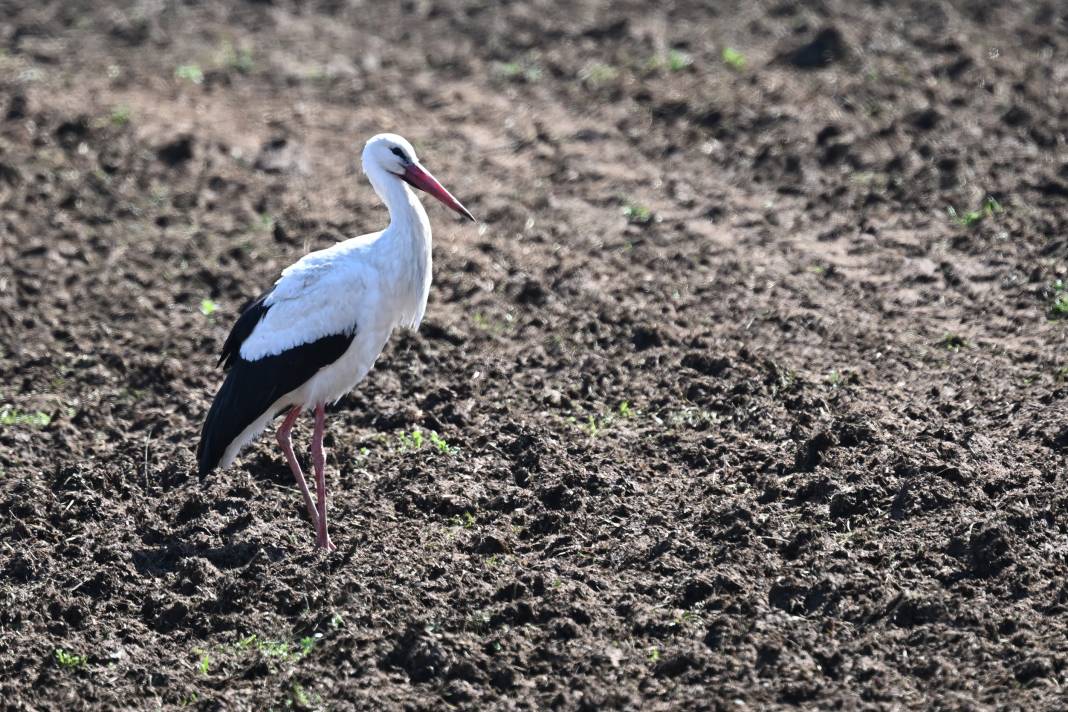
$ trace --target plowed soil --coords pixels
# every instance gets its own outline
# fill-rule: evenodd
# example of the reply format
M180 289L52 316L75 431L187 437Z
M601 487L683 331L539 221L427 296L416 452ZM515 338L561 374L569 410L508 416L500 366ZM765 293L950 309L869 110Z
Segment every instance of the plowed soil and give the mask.
M1058 2L473 2L52 2L0 2L0 700L6 709L770 709L1064 709L1068 688L1068 493L1068 7ZM426 201L435 231L434 284L424 328L395 336L368 380L329 411L328 462L336 553L320 553L286 464L269 436L201 484L192 461L200 426L221 375L214 360L236 313L304 252L383 227L387 216L357 168L363 141L386 129L409 137L427 166L480 218L475 226ZM309 420L296 431L305 458Z

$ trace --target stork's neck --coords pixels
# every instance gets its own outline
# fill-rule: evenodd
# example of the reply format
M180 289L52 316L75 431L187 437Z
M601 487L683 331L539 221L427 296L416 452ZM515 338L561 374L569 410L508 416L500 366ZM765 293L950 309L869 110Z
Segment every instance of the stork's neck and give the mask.
M409 240L417 243L411 246L419 250L428 248L431 237L428 217L420 201L406 183L399 177L377 166L367 166L365 171L374 189L389 211L390 223L382 236L402 241Z
M375 191L386 205L390 216L390 224L380 235L378 242L384 266L394 277L388 282L398 300L400 311L397 324L417 328L425 311L431 280L431 230L428 217L418 197L400 178L377 166L365 166L365 171Z

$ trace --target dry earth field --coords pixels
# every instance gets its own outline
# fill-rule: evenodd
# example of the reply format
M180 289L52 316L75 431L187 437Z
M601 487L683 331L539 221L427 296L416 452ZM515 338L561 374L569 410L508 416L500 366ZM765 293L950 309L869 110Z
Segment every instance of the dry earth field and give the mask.
M770 709L1064 709L1068 692L1068 492L1068 7L1062 2L475 2L471 0L214 2L0 2L0 703L5 709ZM383 226L387 216L356 167L363 140L384 129L410 137L428 166L482 221L475 227L428 203L435 230L435 281L423 330L395 338L364 385L332 409L328 461L338 552L317 553L301 500L272 438L264 438L230 469L199 483L192 460L200 425L219 380L214 358L239 308L303 253Z

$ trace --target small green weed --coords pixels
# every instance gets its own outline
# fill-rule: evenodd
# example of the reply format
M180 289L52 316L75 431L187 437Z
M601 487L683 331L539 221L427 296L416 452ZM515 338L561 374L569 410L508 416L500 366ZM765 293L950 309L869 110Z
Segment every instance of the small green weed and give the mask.
M590 438L597 438L603 428L602 422L597 418L592 415L589 415L585 424L584 427Z
M441 453L449 455L454 454L455 448L449 445L445 439L437 433L431 430L429 437L431 443Z
M402 449L418 449L422 447L424 440L424 436L421 430L415 429L410 434L406 433L401 433L398 437Z
M47 427L50 423L52 418L49 414L39 411L32 413L23 413L10 406L6 405L0 408L0 425L5 426L14 426L27 425L33 427Z
M970 344L967 339L960 335L952 333L947 333L939 343L944 348L950 351L957 352L964 348L968 348Z
M125 104L114 106L110 113L110 122L116 126L124 126L130 122L131 110L129 106Z
M500 77L511 81L531 83L538 81L541 77L542 70L536 63L524 61L512 61L495 65L495 73Z
M422 431L418 429L414 429L411 433L402 433L396 436L401 450L416 450L421 449L428 441L440 454L453 455L458 452L458 448L449 444L446 439L435 431L430 431L426 434Z
M606 64L597 62L588 65L581 70L579 74L579 79L589 87L594 88L598 88L608 84L615 80L619 75L619 71L615 68Z
M220 63L227 68L238 72L242 74L248 74L252 70L254 65L252 52L250 48L246 47L236 48L232 42L224 42L220 51Z
M464 528L470 530L476 525L476 518L474 514L469 511L465 511L462 516L460 515L455 515L450 518L449 522L451 526Z
M676 49L671 49L664 55L657 54L650 58L646 63L645 68L652 71L656 71L664 69L673 72L677 72L685 70L694 64L693 58L689 53Z
M313 696L309 694L299 682L294 682L291 689L292 702L303 708L309 708L318 704L318 697L316 694L313 701Z
M577 427L584 431L590 439L596 439L622 420L627 420L635 418L641 414L629 401L621 401L614 410L608 410L598 415L588 414L583 421L573 415L566 418L568 423Z
M642 225L647 225L653 222L655 216L651 209L643 205L632 202L627 202L623 208L623 214L631 224Z
M673 49L668 52L667 61L667 66L670 71L674 72L681 71L693 65L694 61L691 55L681 50Z
M648 657L649 661L653 663L657 663L660 659L661 653L658 647L650 647L648 653Z
M267 658L277 659L289 662L296 661L305 655L315 643L313 637L310 644L304 644L309 638L303 638L299 641L293 643L282 640L260 638L257 634L252 634L238 640L234 645L236 651L254 651Z
M744 55L736 49L729 47L725 47L722 52L722 59L725 64L733 70L737 71L741 71L745 69L747 61Z
M204 298L200 304L200 312L205 316L211 317L217 310L218 304L209 298Z
M200 674L205 675L209 674L212 662L210 654L206 651L200 649L193 651L200 657L196 667Z
M175 76L179 79L186 80L198 85L203 83L204 75L200 67L196 64L184 64L177 67L175 71Z
M685 628L695 625L699 625L702 623L702 619L697 612L688 610L677 614L675 621L676 627Z
M681 427L700 428L719 422L719 415L713 411L692 406L687 406L677 410L661 411L660 415L652 415L653 420L658 426L666 423L671 427L676 428Z
M480 312L476 312L472 317L475 327L481 331L496 335L501 335L510 332L514 327L515 316L511 313L505 313L501 319L490 317Z
M1059 279L1053 283L1052 288L1053 300L1050 309L1052 317L1064 317L1068 316L1068 287L1063 280Z
M997 200L992 197L987 197L979 209L966 212L961 214L952 206L947 207L947 212L950 218L960 226L968 228L974 227L986 218L990 218L999 213L1003 212L1003 208Z
M86 661L84 656L78 655L62 649L55 649L54 654L56 662L62 667L71 669L80 667L84 665Z
M1068 316L1068 293L1059 293L1055 298L1051 307L1051 312L1054 316L1061 317Z

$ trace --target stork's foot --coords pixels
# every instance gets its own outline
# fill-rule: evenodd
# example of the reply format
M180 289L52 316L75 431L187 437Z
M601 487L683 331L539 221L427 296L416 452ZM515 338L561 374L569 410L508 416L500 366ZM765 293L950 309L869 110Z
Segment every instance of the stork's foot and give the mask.
M316 540L316 544L317 548L327 551L335 551L337 548L330 539L328 534L324 535L317 535Z

